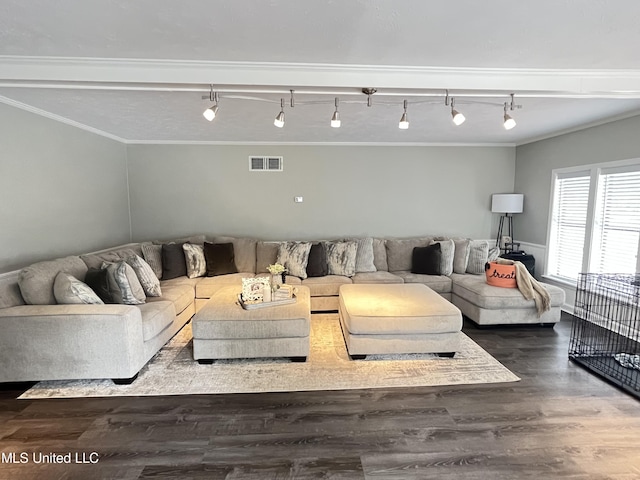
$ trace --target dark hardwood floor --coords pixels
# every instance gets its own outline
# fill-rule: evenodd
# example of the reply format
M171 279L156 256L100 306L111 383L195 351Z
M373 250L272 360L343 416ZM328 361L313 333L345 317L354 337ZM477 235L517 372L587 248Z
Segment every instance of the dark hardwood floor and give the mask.
M571 316L566 315L555 329L534 327L478 329L466 324L464 331L521 378L521 382L492 385L235 395L79 399L15 400L20 391L9 385L0 394L0 451L4 454L0 468L0 479L483 479L602 479L623 480L640 479L640 401L567 360ZM31 453L44 454L79 454L78 461L92 461L91 452L97 452L98 463L34 464ZM17 462L24 451L29 458L29 463L7 463L12 452Z

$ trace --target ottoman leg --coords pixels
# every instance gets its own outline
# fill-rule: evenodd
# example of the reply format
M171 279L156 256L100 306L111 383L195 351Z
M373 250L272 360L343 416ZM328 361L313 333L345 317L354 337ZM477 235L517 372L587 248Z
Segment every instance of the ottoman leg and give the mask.
M214 363L214 359L197 359L198 363L202 365L209 365Z
M455 352L441 352L436 354L442 358L452 358L455 356Z
M290 357L291 361L297 363L301 363L306 362L307 358L306 356L297 356L293 357Z
M350 359L353 360L362 360L366 359L366 355L357 354L355 355L349 355Z
M135 374L135 375L129 378L115 378L111 380L117 385L129 385L133 383L137 378L138 377L138 373Z

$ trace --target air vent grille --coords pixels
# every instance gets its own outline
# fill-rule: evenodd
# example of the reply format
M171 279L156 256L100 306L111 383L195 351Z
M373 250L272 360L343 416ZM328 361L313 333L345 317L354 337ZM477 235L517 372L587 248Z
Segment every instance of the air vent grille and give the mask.
M267 171L276 172L283 171L283 157L263 156L249 156L249 165L250 171Z

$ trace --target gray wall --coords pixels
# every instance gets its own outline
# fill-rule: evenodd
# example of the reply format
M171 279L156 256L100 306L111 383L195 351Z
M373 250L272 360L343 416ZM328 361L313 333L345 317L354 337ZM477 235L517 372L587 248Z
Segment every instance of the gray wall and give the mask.
M118 142L0 103L0 272L10 271L39 260L88 251L128 242L130 238L129 214L127 192L126 147Z
M514 216L514 226L518 240L546 245L552 169L636 158L640 157L640 115L627 119L618 121L517 147L516 154L515 191L525 194L524 214Z
M129 145L128 153L133 239L137 241L199 232L254 236L266 239L302 239L329 238L347 235L406 236L425 234L463 235L478 238L493 238L498 218L490 213L490 197L493 192L513 192L515 149L508 147L378 147L346 146L227 146ZM285 172L248 172L248 155L283 155ZM294 196L304 196L304 202L298 205L293 202Z

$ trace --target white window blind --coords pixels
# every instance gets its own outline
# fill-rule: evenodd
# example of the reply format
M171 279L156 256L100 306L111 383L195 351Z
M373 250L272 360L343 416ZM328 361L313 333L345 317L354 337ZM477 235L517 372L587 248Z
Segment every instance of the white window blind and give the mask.
M555 183L549 244L549 251L548 274L570 280L576 280L583 269L583 250L586 230L590 183L590 172L583 172L565 176L558 176Z
M636 272L637 259L640 236L640 167L634 167L608 173L605 169L599 176L591 253L590 271L598 273L623 273L632 274Z

